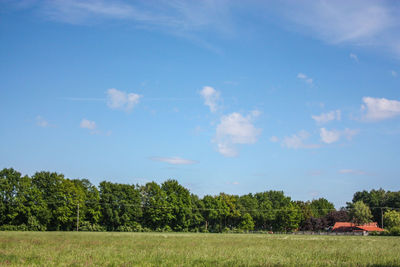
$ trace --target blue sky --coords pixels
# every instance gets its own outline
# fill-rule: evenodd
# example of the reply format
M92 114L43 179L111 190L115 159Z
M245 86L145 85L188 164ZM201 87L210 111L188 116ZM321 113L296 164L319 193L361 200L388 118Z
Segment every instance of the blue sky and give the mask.
M89 178L95 185L104 180L132 184L175 179L198 195L225 193L240 194L270 190L282 190L297 201L325 197L339 207L350 201L355 191L382 187L387 190L399 190L400 92L400 3L393 1L271 1L104 1L100 0L40 1L4 1L0 1L0 168L11 167L30 175L41 170L61 172L70 178Z

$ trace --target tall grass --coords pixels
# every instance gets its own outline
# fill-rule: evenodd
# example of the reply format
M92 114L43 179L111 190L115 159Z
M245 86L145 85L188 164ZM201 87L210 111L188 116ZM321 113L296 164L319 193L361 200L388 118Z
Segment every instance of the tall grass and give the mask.
M400 266L400 237L331 236L313 236L250 234L200 234L178 233L95 233L60 232L0 232L0 265L61 266L229 266Z

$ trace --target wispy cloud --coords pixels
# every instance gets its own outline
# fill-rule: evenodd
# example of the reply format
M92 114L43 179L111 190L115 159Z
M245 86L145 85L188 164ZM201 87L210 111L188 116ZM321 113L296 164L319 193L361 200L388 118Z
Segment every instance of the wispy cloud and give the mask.
M311 116L317 123L321 124L326 123L330 121L336 120L340 121L341 119L341 111L339 110L335 110L337 111L331 111L327 113L323 113L319 115L313 115Z
M400 115L400 101L383 98L363 97L362 100L365 103L361 105L361 109L363 113L364 111L363 119L367 121L378 121L387 119L395 117Z
M350 169L342 169L337 172L341 174L346 174L361 175L367 175L368 173L364 171L360 170Z
M298 73L297 78L302 80L311 85L313 84L313 79L302 73Z
M218 110L219 106L220 96L220 92L209 86L205 86L200 92L200 94L203 98L204 100L204 104L209 107L211 112L215 112Z
M198 36L198 33L204 31L213 31L223 35L230 36L234 30L232 24L230 7L232 6L230 2L226 0L216 1L211 0L203 1L186 1L182 0L166 1L133 1L121 0L117 1L95 0L36 0L30 7L36 9L40 15L47 19L60 22L78 25L81 24L94 24L104 22L111 20L129 22L138 28L151 30L156 29L176 36L185 38L218 52L218 50Z
M168 163L174 165L189 165L198 163L197 161L186 159L178 157L151 157L150 159L154 161L163 162Z
M104 102L108 99L104 98L100 98L88 97L62 97L61 99L70 101L87 102L98 102L96 101L100 102Z
M359 60L357 55L353 53L350 53L349 57L351 57L349 58L355 61L358 62Z
M115 109L120 109L124 110L128 112L132 110L134 106L138 104L140 99L142 96L138 94L132 93L128 93L121 91L118 90L114 88L112 88L107 91L107 104L110 108Z
M250 115L244 116L237 112L222 116L220 122L217 126L216 133L214 140L217 144L218 151L223 155L229 157L234 157L238 155L238 152L235 145L240 144L253 144L257 142L258 137L261 133L261 129L255 127L253 123L254 118L259 115L259 111L252 111Z
M392 69L391 74L393 77L397 77L398 75L399 74L395 71L393 70Z
M282 146L292 149L299 149L303 148L308 149L318 148L321 146L317 144L304 143L309 138L310 134L306 131L305 130L301 130L296 134L292 134L294 135L284 137L282 141Z
M36 125L41 127L45 127L44 128L49 126L49 125L48 121L41 116L37 116L36 119Z
M318 1L310 0L308 1L302 1L297 3L291 2L293 8L287 9L280 9L283 15L290 21L294 23L298 26L300 31L313 35L327 42L334 44L348 43L359 45L371 45L392 46L397 44L388 44L389 40L394 41L390 31L398 29L400 24L397 18L398 7L389 6L389 1L358 0L352 1L341 0L335 1ZM398 41L399 37L394 39Z

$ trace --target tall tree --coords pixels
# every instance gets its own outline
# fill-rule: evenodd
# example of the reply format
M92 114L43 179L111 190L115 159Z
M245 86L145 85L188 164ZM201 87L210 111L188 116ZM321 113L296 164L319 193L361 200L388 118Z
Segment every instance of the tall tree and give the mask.
M169 221L172 219L172 215L170 211L170 207L167 201L167 195L156 182L152 182L147 184L141 188L141 192L143 209L143 225L153 230L159 230L163 229L167 226Z
M320 199L315 199L311 201L310 206L312 213L313 217L317 218L321 218L328 214L330 212L335 210L333 203L329 202L327 199L323 198L318 198Z
M357 201L350 210L350 214L349 214L352 221L356 224L360 225L365 224L371 222L371 220L373 217L370 210L368 206L361 201Z
M129 227L133 228L137 227L142 216L141 199L140 191L133 185L121 184L104 181L100 183L100 203L102 211L102 222L107 228L107 230L117 230L122 229L119 227Z
M189 226L192 215L192 206L190 194L189 190L185 188L181 185L175 180L167 180L162 184L161 189L165 192L167 205L169 207L168 212L170 215L168 218L168 225L175 231L187 231Z

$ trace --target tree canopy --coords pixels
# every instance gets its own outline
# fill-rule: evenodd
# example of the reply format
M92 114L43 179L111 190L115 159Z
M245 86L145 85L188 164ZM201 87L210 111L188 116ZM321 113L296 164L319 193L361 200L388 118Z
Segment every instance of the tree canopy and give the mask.
M86 179L69 179L58 173L41 171L31 176L23 176L16 170L9 168L0 171L0 229L29 230L39 231L48 230L59 230L68 231L77 229L88 231L198 231L202 232L247 231L277 231L284 232L298 230L319 231L329 229L335 222L352 220L360 224L374 220L380 222L382 210L375 211L379 205L386 206L385 223L389 227L399 226L399 219L400 193L381 190L355 192L353 200L347 207L337 211L332 203L324 198L315 199L311 201L295 201L281 191L270 190L241 196L223 193L214 196L206 195L201 198L193 194L176 180L170 179L160 184L150 182L144 185L133 185L102 181L98 187Z

